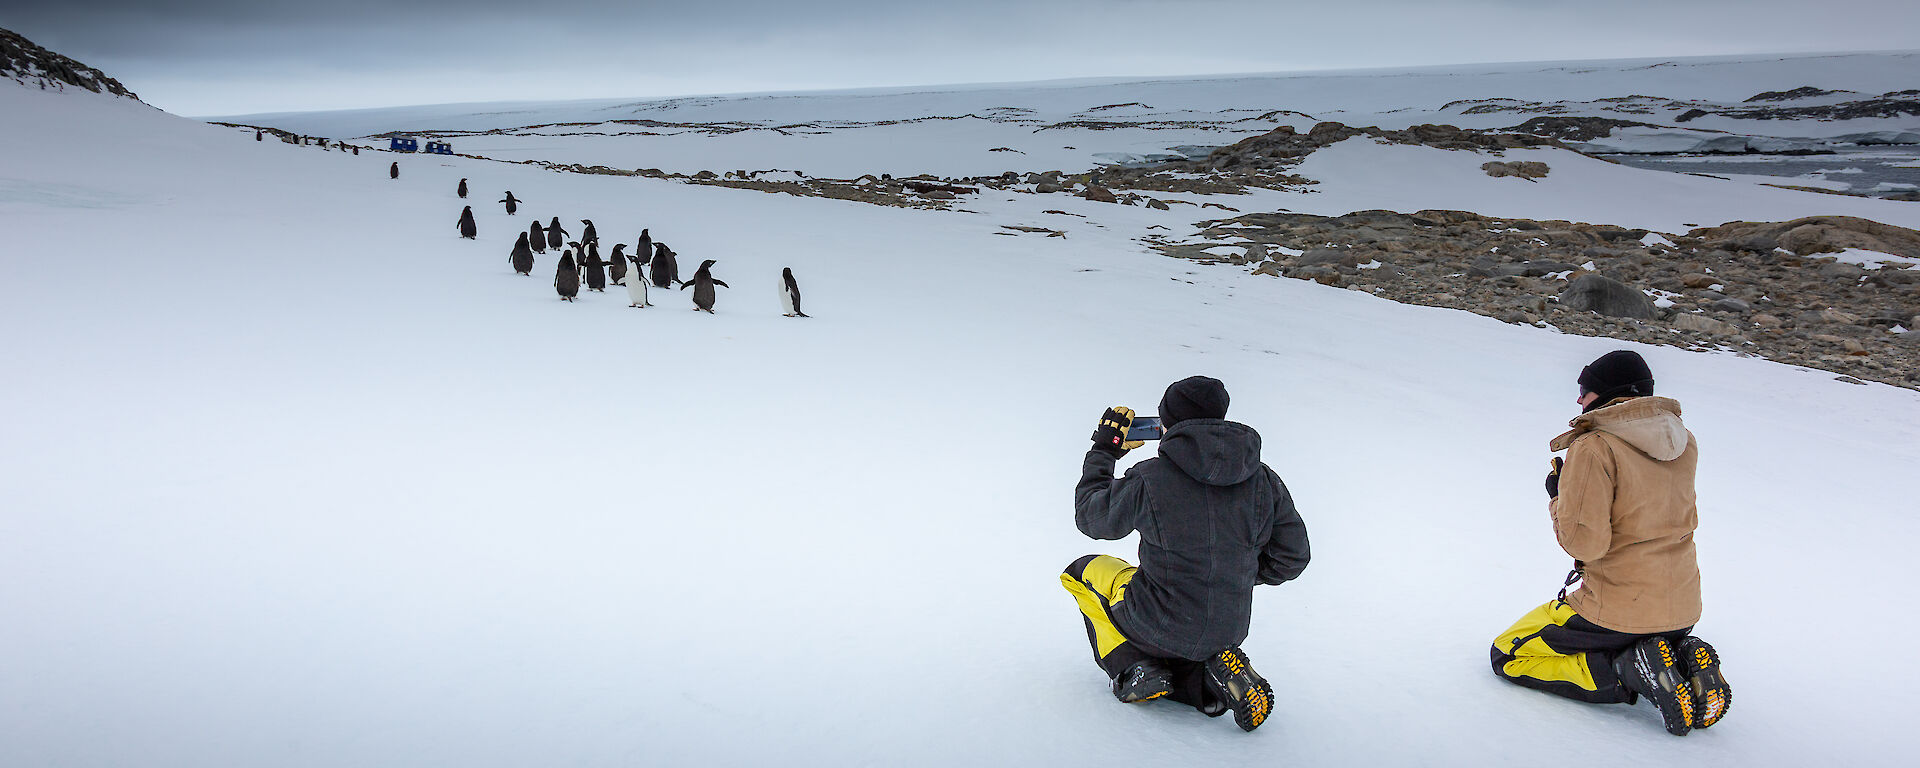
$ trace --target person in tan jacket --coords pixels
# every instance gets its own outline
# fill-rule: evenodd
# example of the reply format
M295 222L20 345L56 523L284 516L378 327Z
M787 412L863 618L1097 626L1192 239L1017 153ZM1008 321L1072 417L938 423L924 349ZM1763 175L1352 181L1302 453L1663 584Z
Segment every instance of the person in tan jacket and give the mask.
M1579 404L1584 410L1550 445L1551 451L1568 451L1564 461L1556 457L1546 482L1554 534L1561 547L1576 560L1566 583L1581 586L1533 610L1495 639L1490 655L1495 674L1511 682L1584 702L1632 704L1644 695L1656 706L1668 731L1676 735L1711 726L1724 716L1732 698L1713 647L1690 633L1701 614L1700 578L1693 539L1697 516L1694 484L1698 445L1682 422L1679 402L1654 395L1652 371L1637 353L1622 350L1606 354L1581 371Z

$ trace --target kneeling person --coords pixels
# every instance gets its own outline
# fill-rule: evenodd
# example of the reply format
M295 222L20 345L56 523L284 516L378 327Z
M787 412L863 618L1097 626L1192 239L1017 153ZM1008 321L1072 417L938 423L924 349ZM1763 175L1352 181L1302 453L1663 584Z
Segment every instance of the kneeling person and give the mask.
M1568 584L1580 579L1581 587L1533 610L1495 639L1490 656L1495 674L1512 682L1577 700L1596 703L1633 703L1643 695L1657 707L1668 731L1676 735L1713 725L1725 714L1731 699L1715 649L1690 633L1701 614L1700 578L1693 539L1697 521L1694 486L1698 446L1680 419L1679 403L1653 395L1653 377L1642 357L1628 350L1605 355L1584 369L1579 377L1581 414L1550 448L1569 451L1564 463L1557 458L1546 482L1554 531L1560 546L1577 560Z
M1283 482L1260 459L1260 437L1252 427L1224 420L1229 400L1221 381L1195 376L1169 386L1158 408L1166 431L1156 458L1140 462L1117 480L1113 473L1117 460L1142 442L1126 440L1133 413L1125 408L1108 409L1095 433L1075 493L1076 526L1095 539L1120 539L1137 530L1141 535L1137 567L1112 556L1089 555L1073 562L1060 578L1081 609L1098 664L1110 676L1113 694L1129 704L1167 696L1214 717L1233 709L1237 725L1251 732L1272 713L1273 691L1238 648L1248 633L1254 585L1283 583L1298 576L1310 561L1306 529Z

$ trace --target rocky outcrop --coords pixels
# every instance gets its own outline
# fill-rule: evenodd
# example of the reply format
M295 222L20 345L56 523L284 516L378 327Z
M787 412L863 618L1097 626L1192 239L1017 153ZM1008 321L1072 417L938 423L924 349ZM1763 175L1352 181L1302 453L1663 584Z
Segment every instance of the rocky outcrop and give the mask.
M1585 142L1610 136L1615 129L1627 127L1658 127L1648 123L1619 119L1596 117L1555 117L1536 117L1506 130L1511 132L1552 138L1565 142Z
M1840 216L1820 216L1778 223L1735 222L1692 232L1689 236L1701 239L1713 247L1730 250L1764 252L1780 248L1801 256L1844 252L1849 249L1860 249L1920 260L1920 232L1861 218Z
M1547 176L1550 170L1549 166L1545 163L1532 161L1506 162L1495 161L1486 163L1481 166L1488 176L1497 178L1504 177L1515 177L1525 179L1530 181Z
M1714 108L1696 107L1676 117L1675 122L1686 122L1709 115L1746 120L1831 120L1886 119L1920 116L1920 97L1908 95L1894 95L1823 105L1813 105L1798 107L1774 106Z
M1746 99L1745 103L1786 101L1845 93L1854 93L1853 91L1837 90L1825 90L1810 86L1805 86L1785 91L1770 91L1761 93Z
M1360 291L1406 303L1462 309L1509 322L1554 327L1564 332L1702 349L1729 350L1920 390L1920 252L1904 250L1920 240L1920 232L1858 219L1823 217L1785 222L1741 223L1656 238L1645 230L1575 222L1493 218L1462 211L1425 210L1412 214L1366 210L1337 217L1261 212L1205 224L1198 240L1148 239L1163 253L1204 263L1242 265L1251 271ZM1915 257L1867 267L1784 247L1782 239L1805 248L1872 245L1872 251ZM1239 256L1221 246L1240 246Z
M98 93L104 93L138 100L137 95L127 89L120 83L100 70L41 47L15 32L0 28L0 74L23 84L45 89L60 90L70 86Z

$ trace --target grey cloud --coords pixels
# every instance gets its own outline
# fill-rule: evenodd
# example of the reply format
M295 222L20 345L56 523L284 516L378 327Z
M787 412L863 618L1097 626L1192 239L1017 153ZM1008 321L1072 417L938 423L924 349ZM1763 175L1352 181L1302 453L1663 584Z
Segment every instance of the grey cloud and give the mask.
M185 2L0 0L0 25L109 72L161 107L196 114L482 100L665 96L705 92L1338 68L1389 67L1470 62L1911 48L1910 29L1920 28L1920 3L1836 0L1815 6L1784 0L1750 0L1731 8L1720 0L1616 0L1607 4L1564 0L1352 0L1334 5L1247 0L980 0L967 4L872 0L790 1L435 0L287 3L240 0Z

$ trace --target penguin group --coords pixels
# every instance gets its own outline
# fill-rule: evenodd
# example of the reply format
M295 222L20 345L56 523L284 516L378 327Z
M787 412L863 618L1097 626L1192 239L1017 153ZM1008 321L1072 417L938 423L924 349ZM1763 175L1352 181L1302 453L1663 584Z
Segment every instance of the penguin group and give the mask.
M553 279L553 287L562 301L575 302L585 293L605 293L609 285L625 287L632 309L655 306L649 299L650 288L690 290L694 310L714 314L718 299L717 288L732 288L712 273L717 259L704 259L690 278L681 279L677 253L664 242L653 239L650 229L642 228L632 253L626 253L627 242L615 243L603 257L596 224L590 219L581 219L579 240L568 239L572 235L557 215L544 224L536 217L525 231L517 231L508 262L515 275L531 276L536 266L536 256L552 251L560 253ZM783 317L811 317L801 311L801 293L791 268L783 268L778 288ZM456 226L461 238L477 240L477 225L471 205L464 206ZM507 215L514 215L523 201L507 190L502 200ZM465 200L470 192L467 178L461 178L455 190L457 198ZM390 165L390 177L398 179L398 163Z

